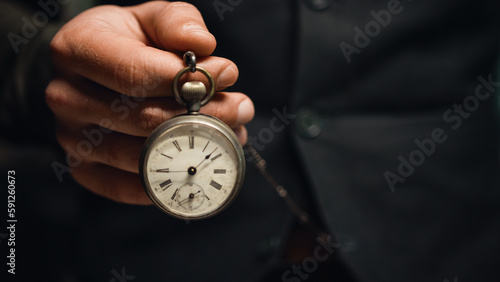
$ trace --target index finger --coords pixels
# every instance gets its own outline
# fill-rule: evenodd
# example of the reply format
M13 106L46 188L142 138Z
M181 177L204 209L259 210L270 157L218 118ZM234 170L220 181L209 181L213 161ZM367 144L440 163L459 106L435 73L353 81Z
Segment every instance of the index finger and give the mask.
M153 11L132 13L133 7L126 9L113 6L105 6L98 9L87 11L65 26L54 38L51 44L55 65L64 71L70 70L110 89L129 96L142 96L155 97L172 95L171 91L173 78L184 65L180 54L157 49L154 40L167 35L150 36L139 33L146 29L139 24L162 24L162 21L150 21ZM216 89L220 90L231 85L236 81L238 74L237 66L227 59L216 57L210 57L199 60L199 64L211 73L216 83ZM187 25L193 21L193 16L187 11L193 6L175 5L166 12L160 9L155 12L169 18L169 23L172 30L181 39L183 34L176 31L176 27ZM201 48L196 43L196 37L190 34L184 47ZM165 8L173 3L161 2ZM159 46L168 47L165 43L160 42ZM179 9L183 10L182 14L175 12ZM134 7L140 10L142 5ZM205 41L200 39L201 46ZM203 37L202 33L199 38Z

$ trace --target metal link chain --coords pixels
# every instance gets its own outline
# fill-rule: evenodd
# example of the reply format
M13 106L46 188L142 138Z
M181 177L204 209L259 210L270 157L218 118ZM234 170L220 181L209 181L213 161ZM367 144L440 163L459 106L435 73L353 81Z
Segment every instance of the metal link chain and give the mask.
M305 211L292 199L287 190L274 179L266 170L266 162L249 142L242 147L252 155L255 166L259 172L285 202L294 215L304 227L317 236L317 238L322 240L328 236L328 234L322 231L311 219L309 214ZM196 57L193 51L187 51L183 56L184 61L189 68L190 72L194 73L197 69L196 62Z
M323 240L328 237L328 234L322 231L311 219L308 213L301 208L291 197L286 189L275 180L266 170L266 162L252 145L248 142L244 146L244 150L248 152L253 158L253 162L255 166L260 173L265 179L274 189L278 194L285 202L294 215L304 227L310 231L318 237L316 238Z

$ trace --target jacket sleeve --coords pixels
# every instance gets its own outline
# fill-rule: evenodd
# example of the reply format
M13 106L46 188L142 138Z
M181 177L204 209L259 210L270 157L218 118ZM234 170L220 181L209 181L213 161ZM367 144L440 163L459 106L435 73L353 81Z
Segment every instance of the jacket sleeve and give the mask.
M0 29L2 38L0 46L0 57L1 61L0 68L0 127L2 139L10 142L35 143L47 142L54 140L53 119L50 111L45 103L44 96L45 89L52 75L52 67L49 46L51 40L62 24L57 22L56 15L48 13L38 6L26 4L21 1L2 1L0 3Z

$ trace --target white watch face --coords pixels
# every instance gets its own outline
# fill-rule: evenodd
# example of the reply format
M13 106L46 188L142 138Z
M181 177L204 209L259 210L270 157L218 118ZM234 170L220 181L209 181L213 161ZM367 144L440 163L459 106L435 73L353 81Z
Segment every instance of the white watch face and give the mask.
M209 122L182 122L177 121L160 129L161 133L153 135L142 160L142 169L143 180L147 193L156 205L166 212L176 217L184 219L196 219L208 217L218 212L224 208L233 200L241 186L244 170L243 158L241 148L233 136L213 125ZM177 120L188 119L193 120L193 117L178 117ZM211 120L203 116L203 120Z

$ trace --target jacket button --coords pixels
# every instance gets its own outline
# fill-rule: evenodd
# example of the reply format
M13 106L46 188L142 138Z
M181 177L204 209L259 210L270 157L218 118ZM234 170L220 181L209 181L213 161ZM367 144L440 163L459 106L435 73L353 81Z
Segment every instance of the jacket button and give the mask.
M297 132L300 136L304 138L311 139L317 137L321 133L322 129L323 123L322 119L319 114L307 107L303 107L298 110L297 115L294 121L294 126Z
M318 11L324 10L324 9L328 8L331 3L331 0L304 0L307 6L312 9Z

